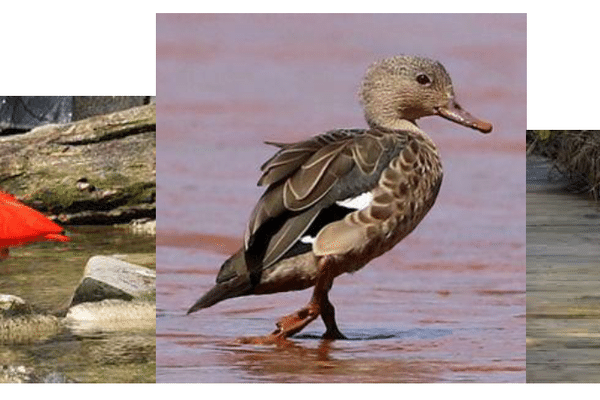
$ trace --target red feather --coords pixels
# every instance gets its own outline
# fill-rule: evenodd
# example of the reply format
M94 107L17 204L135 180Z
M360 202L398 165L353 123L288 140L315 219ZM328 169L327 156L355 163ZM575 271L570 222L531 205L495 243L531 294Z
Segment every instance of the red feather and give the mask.
M41 213L25 205L9 194L0 192L0 255L7 252L2 250L9 247L18 246L30 242L47 240L65 242L71 239L63 234L63 228L49 219Z

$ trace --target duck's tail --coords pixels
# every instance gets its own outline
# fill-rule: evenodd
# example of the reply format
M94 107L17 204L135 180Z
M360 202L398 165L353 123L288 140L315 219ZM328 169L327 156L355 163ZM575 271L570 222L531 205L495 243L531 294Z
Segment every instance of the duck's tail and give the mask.
M200 298L187 312L189 314L201 309L206 308L226 299L247 295L252 293L253 287L246 266L243 250L239 250L223 264L217 277L217 284Z

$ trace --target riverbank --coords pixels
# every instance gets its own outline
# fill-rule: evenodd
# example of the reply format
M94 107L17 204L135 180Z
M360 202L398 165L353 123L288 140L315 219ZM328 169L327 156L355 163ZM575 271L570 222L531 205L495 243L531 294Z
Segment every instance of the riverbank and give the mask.
M600 197L600 131L583 130L579 131L563 130L559 131L537 130L527 130L527 153L546 157L552 161L552 168L563 174L568 179L574 190L582 192L590 192L597 201Z

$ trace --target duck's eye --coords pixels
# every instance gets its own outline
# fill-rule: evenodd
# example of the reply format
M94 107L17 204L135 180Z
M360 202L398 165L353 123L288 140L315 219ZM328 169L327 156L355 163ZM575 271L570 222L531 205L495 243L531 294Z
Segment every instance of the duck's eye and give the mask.
M427 85L431 83L431 81L429 77L425 74L419 74L416 78L417 82L422 85Z

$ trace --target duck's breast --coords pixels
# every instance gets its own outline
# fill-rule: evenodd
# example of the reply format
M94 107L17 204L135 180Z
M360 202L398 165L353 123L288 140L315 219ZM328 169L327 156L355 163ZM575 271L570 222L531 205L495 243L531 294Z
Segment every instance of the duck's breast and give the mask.
M313 245L313 251L318 256L332 255L343 258L347 270L341 272L351 272L364 266L367 262L389 250L412 231L417 226L434 204L441 184L442 176L442 167L436 147L428 138L416 135L410 135L407 140L402 140L402 148L381 173L378 183L370 193L371 202L365 207L349 214L341 220L329 224L320 231Z

